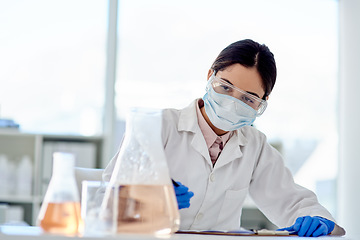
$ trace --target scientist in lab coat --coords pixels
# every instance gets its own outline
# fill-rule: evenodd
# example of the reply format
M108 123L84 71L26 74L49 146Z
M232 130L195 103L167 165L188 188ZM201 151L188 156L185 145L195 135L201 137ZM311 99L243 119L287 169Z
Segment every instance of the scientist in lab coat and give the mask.
M345 235L344 229L337 225L329 212L319 203L315 194L311 191L296 184L289 170L285 167L281 154L269 144L264 134L251 125L265 111L268 99L276 80L276 66L274 58L268 47L247 38L231 44L221 52L209 70L206 85L206 93L202 99L197 99L184 109L164 109L162 133L163 143L171 177L177 180L180 186L174 186L181 215L181 230L232 230L239 229L242 209L245 198L249 194L260 210L276 225L301 236ZM103 176L105 181L110 179L117 157L116 155L106 168Z

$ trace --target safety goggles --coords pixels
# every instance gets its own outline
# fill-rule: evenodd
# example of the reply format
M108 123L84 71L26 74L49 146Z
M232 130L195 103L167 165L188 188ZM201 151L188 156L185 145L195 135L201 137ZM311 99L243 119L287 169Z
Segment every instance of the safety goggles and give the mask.
M214 74L210 77L209 81L211 81L211 85L215 92L221 94L227 95L235 98L243 102L252 108L257 111L257 116L260 116L265 110L267 106L267 104L266 100L261 99L255 96L254 95L240 89L216 76Z

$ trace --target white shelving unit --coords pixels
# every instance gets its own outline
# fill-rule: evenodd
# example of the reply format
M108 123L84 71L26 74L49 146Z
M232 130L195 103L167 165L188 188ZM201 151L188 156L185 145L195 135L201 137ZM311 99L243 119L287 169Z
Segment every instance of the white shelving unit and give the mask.
M52 155L51 151L62 151L73 152L78 155L81 160L75 165L82 167L91 167L96 168L100 166L103 152L103 139L101 136L93 137L66 135L53 135L24 133L14 130L8 131L0 130L0 154L6 155L10 163L16 167L24 155L29 156L32 162L32 190L30 196L22 196L15 192L10 192L5 195L0 193L0 203L5 203L11 205L19 205L23 207L24 211L24 220L31 225L35 225L37 216L40 208L41 203L51 176L52 166ZM10 189L15 188L15 178L8 182Z

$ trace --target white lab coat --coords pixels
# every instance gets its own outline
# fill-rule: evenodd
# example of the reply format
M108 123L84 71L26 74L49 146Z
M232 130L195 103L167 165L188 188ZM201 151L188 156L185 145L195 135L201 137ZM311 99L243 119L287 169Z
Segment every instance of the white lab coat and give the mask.
M250 195L260 210L275 224L280 227L284 227L292 225L298 217L309 215L314 216L320 216L335 221L329 212L319 204L314 193L294 183L291 173L285 166L282 158L278 151L268 144L265 135L253 127L243 127L235 131L223 149L214 167L211 162L206 143L198 124L196 112L197 99L191 105L181 110L171 109L163 109L163 126L162 137L171 177L189 187L194 194L189 208L180 210L181 218L181 229L218 230L231 230L238 229L240 225L241 212L246 196ZM116 155L105 170L104 179L109 181L116 159ZM342 228L335 226L340 230L339 235L344 234Z

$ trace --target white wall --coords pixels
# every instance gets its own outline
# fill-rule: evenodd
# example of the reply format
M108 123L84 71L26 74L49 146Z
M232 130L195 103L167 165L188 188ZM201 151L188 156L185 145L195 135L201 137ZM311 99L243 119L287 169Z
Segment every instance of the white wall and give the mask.
M339 68L340 72L339 91L339 122L340 144L339 149L340 153L339 158L339 183L338 187L339 199L339 222L346 230L349 236L358 235L360 211L360 111L360 13L360 0L339 0L340 56Z

